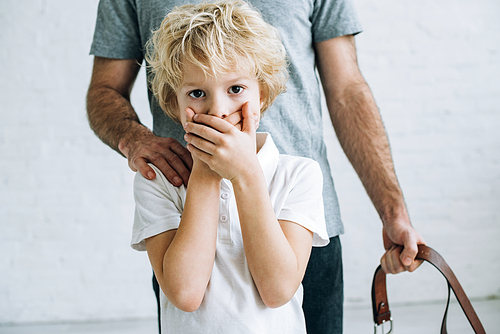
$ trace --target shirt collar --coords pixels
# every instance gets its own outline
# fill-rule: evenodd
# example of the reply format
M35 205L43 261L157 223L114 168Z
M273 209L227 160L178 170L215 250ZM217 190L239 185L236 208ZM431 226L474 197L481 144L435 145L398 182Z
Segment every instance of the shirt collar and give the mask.
M264 132L262 133L257 133L256 135L260 140L264 141L264 143L258 152L257 157L265 176L267 187L269 185L276 171L279 159L279 152L270 134Z

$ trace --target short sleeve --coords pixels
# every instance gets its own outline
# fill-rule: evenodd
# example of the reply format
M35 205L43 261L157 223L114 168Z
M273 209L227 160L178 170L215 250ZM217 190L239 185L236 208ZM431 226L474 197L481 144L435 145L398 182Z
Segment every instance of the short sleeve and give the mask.
M313 232L313 246L319 247L327 245L329 241L325 220L322 192L323 188L323 180L321 168L318 163L310 159L301 158L306 162L294 167L294 171L288 182L293 185L289 190L284 203L281 209L277 215L279 220L287 220L296 223Z
M312 30L314 42L319 42L341 36L360 33L362 28L358 18L357 13L351 0L317 0L315 3L312 18Z
M141 173L136 173L134 184L135 211L131 247L137 250L142 251L146 250L144 240L148 238L170 230L178 228L181 218L186 191L184 186L178 187L174 187L154 165L150 164L157 175L156 179L150 180L143 177Z
M98 10L96 23L93 40L91 47L90 54L101 57L123 59L135 59L143 57L141 38L136 5L135 0L100 0Z

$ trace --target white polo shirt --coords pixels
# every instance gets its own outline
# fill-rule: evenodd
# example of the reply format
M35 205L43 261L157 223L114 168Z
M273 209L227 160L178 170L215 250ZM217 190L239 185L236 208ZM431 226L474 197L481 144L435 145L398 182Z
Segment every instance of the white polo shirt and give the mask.
M215 260L210 281L200 308L190 313L181 311L171 304L161 290L160 292L162 333L197 333L229 333L282 334L306 333L305 323L302 308L302 285L288 303L278 308L271 309L264 305L252 279L246 260L236 204L231 183L224 179L221 183L218 231ZM257 133L265 142L257 155L265 176L272 204L278 219L292 221L313 232L313 246L326 246L329 240L325 224L322 195L322 174L319 164L311 159L284 155L280 155L270 135L266 133ZM136 207L131 246L137 250L145 250L145 239L169 230L178 229L184 205L186 190L184 186L174 187L155 166L151 165L157 174L155 180L147 180L140 173L136 173L134 188Z

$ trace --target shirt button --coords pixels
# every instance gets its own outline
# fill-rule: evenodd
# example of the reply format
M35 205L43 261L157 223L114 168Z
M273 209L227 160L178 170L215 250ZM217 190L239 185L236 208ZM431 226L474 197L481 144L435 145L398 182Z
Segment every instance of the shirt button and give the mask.
M221 196L222 199L226 199L229 198L229 193L222 193Z
M223 214L220 216L220 221L222 222L226 222L228 219L227 215Z

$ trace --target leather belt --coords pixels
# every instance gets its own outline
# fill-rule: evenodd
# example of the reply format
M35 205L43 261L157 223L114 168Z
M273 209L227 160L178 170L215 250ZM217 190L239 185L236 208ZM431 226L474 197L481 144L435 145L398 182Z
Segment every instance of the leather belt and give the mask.
M484 334L486 333L476 313L458 280L451 269L440 255L436 251L429 247L424 245L419 245L417 259L425 260L434 266L444 276L447 281L448 287L448 298L445 311L442 322L441 329L441 334L447 334L446 324L450 298L450 290L453 290L456 297L469 322L476 334ZM386 281L386 275L379 264L375 272L372 285L372 303L373 317L375 324L375 334L377 333L377 327L388 322L390 323L390 329L387 334L392 332L392 319L387 296Z

